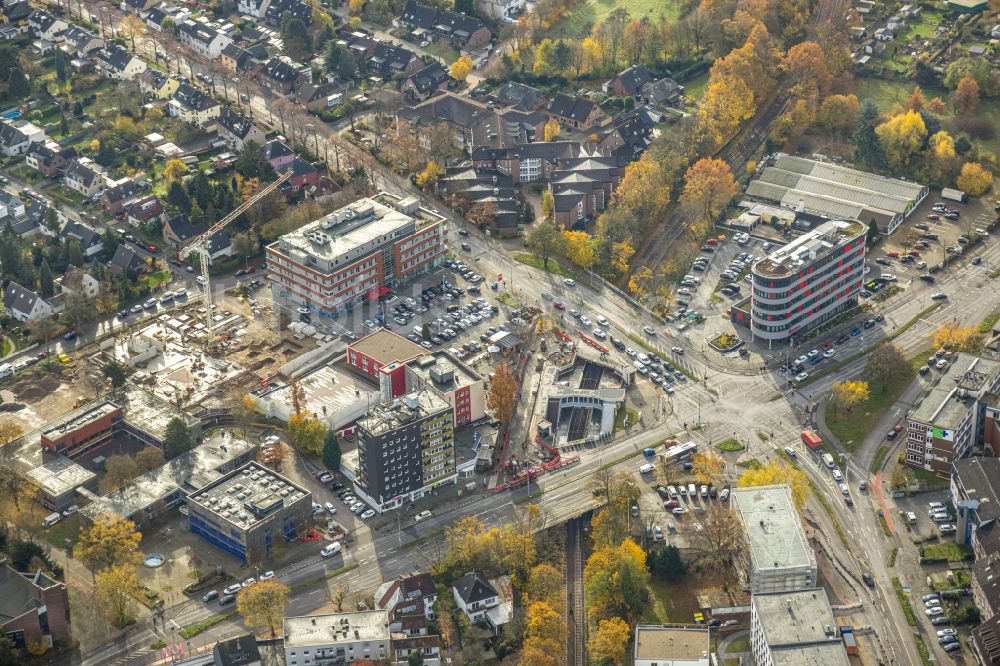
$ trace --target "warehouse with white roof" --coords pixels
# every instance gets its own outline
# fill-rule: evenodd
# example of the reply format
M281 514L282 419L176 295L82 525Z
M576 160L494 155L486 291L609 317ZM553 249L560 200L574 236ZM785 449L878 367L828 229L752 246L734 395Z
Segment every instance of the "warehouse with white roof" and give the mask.
M765 168L759 178L751 182L746 192L747 199L775 205L819 218L857 220L867 223L875 219L881 232L890 235L928 194L928 186L902 180L885 177L830 163L788 155L779 154L773 165Z

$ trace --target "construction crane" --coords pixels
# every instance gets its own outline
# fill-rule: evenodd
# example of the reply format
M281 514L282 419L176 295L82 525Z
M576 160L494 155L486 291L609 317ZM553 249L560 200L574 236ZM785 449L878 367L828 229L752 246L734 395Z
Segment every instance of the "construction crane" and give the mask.
M179 260L184 261L194 252L200 252L200 264L203 290L205 295L205 312L206 333L205 346L206 351L211 345L213 340L212 331L212 295L210 282L208 252L204 250L209 239L241 215L278 188L292 176L293 172L289 169L285 171L275 180L268 184L238 207L182 249L179 254Z

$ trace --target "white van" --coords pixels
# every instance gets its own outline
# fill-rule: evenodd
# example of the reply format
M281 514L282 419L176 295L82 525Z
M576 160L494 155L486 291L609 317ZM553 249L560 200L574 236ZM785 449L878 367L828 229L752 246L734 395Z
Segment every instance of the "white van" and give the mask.
M326 558L331 557L336 554L341 552L341 546L340 542L334 542L325 547L320 551L321 557Z
M693 482L688 485L688 490L689 496L693 498L697 496L697 491L696 486Z
M62 519L62 515L57 512L49 515L43 520L42 526L47 529L57 523Z
M843 481L843 475L839 469L834 469L833 472L833 476L836 481L839 482Z
M639 469L639 473L643 475L651 473L654 471L654 464L647 463L642 465Z
M5 364L0 365L0 378L5 378L10 376L13 374L13 370L12 366L8 363L3 363Z
M207 281L204 276L200 275L196 277L196 279L197 283L203 286L207 283Z

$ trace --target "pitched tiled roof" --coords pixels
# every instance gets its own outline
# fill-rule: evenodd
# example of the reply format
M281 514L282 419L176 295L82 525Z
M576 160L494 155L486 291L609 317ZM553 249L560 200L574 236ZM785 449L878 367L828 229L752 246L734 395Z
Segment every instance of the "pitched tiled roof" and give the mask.
M578 122L584 122L597 104L583 97L577 96L570 96L559 92L553 100L550 106L549 111L552 115L564 118L568 118Z
M426 94L451 79L449 73L438 61L434 61L433 63L411 75L408 79L421 94Z
M497 593L487 581L477 573L468 573L455 581L453 585L459 596L467 605L473 603L480 602L492 597L496 597Z

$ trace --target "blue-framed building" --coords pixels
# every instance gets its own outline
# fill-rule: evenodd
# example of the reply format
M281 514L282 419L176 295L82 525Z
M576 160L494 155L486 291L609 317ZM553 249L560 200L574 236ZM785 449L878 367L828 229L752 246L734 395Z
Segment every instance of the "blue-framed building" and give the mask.
M188 497L189 520L190 531L244 562L264 559L277 542L294 540L300 531L309 526L312 510L312 493L256 462L252 462L209 484Z

